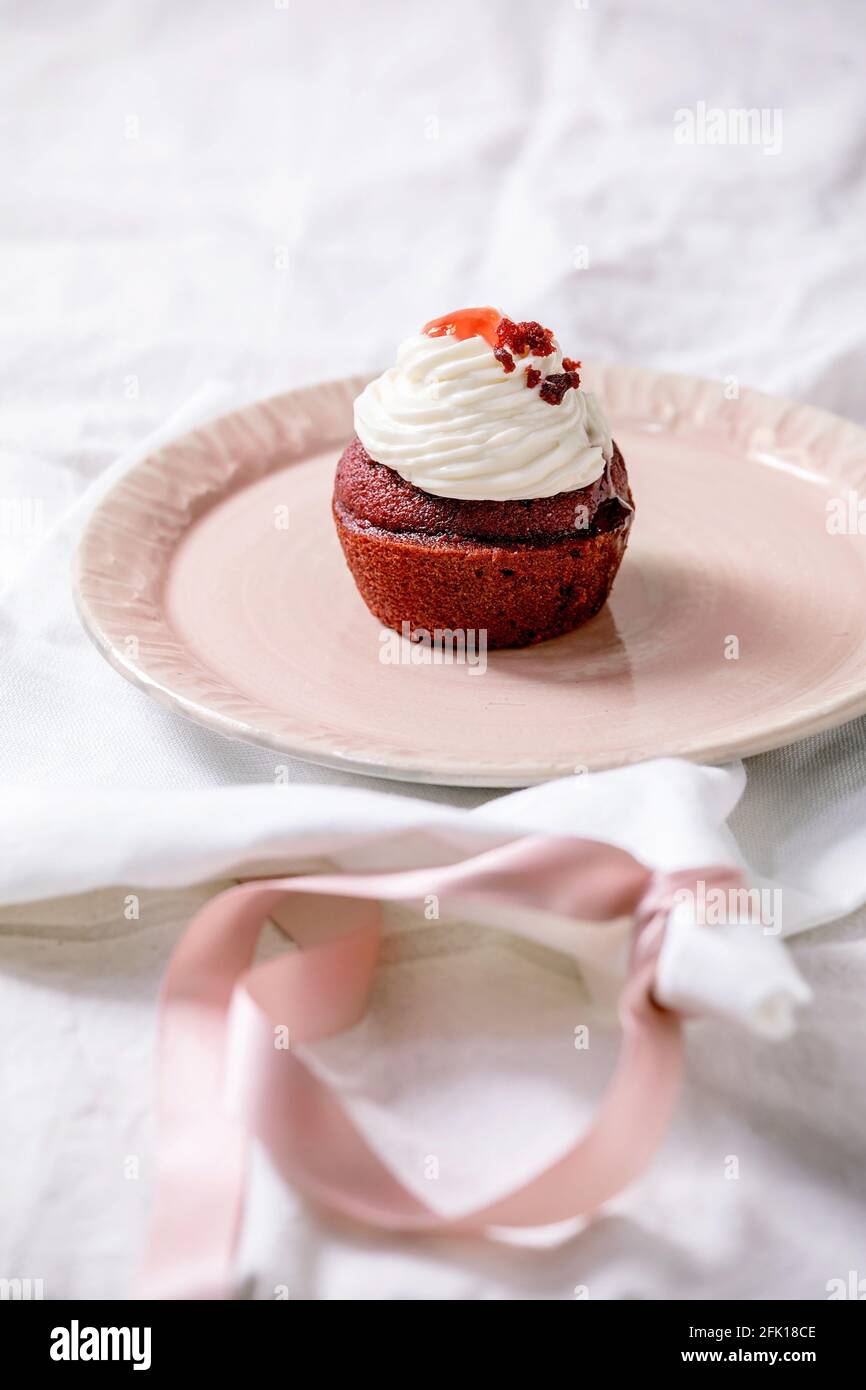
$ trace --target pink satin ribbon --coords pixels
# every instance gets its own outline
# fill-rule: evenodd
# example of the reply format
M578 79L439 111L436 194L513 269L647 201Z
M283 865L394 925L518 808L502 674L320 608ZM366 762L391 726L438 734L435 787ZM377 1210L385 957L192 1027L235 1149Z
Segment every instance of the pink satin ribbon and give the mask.
M591 1212L640 1174L665 1131L678 1090L683 1052L680 1019L652 1001L655 967L674 893L704 880L708 886L739 886L739 873L720 866L658 876L620 848L584 839L532 836L445 867L373 874L332 874L245 882L215 897L194 918L171 959L163 986L157 1196L143 1279L142 1296L156 1298L222 1298L230 1296L232 1262L241 1215L247 1138L253 1134L266 1146L279 1171L311 1199L356 1220L395 1230L436 1231L541 1226ZM291 1045L329 1037L358 1023L366 1008L379 948L382 901L422 903L432 893L452 913L508 905L593 923L633 917L635 930L629 977L619 1000L623 1041L615 1070L590 1129L566 1155L508 1195L456 1220L443 1218L412 1194L372 1151L335 1094L291 1051L277 1046L277 1029L288 1029ZM301 949L264 964L252 964L262 925L282 903L281 922Z

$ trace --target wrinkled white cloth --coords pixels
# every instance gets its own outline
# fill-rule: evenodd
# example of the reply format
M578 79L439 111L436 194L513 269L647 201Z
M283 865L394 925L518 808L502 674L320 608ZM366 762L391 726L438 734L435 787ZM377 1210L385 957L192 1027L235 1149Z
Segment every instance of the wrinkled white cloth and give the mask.
M241 868L284 860L285 838L318 832L348 867L377 862L347 840L377 826L379 853L421 853L431 827L495 837L523 827L606 836L664 868L726 854L767 891L782 887L783 934L813 996L792 1039L773 1044L724 1019L690 1028L688 1085L673 1134L647 1176L584 1230L546 1250L363 1235L309 1214L257 1156L240 1259L243 1288L255 1296L429 1298L825 1297L827 1281L861 1267L863 1022L866 721L749 762L743 772L658 765L506 795L385 784L292 763L289 787L274 787L276 755L219 738L158 708L107 668L79 630L68 594L68 566L87 485L194 420L282 386L385 365L396 342L432 315L469 301L548 321L575 354L636 360L799 395L862 420L866 350L862 226L866 181L858 146L864 111L854 2L796 12L783 3L648 7L626 3L545 6L506 3L305 7L163 4L92 4L43 24L33 6L7 4L7 101L17 116L4 127L0 278L3 284L0 576L12 585L0 605L0 1030L4 1136L0 1150L0 1276L44 1278L48 1295L108 1296L130 1288L150 1190L154 1000L169 951L196 905ZM594 1028L588 1055L573 1044L595 1001L566 956L469 923L417 927L395 917L370 1017L356 1031L315 1049L315 1062L346 1094L387 1159L440 1206L530 1172L578 1132L617 1042L613 1031ZM673 141L674 111L701 102L782 110L782 149L683 147ZM665 986L682 999L708 979L725 993L730 952L679 918L665 960ZM773 1030L779 1012L761 996L745 1012ZM803 998L797 975L787 975L784 999ZM785 964L787 949L773 936L761 945ZM236 382L207 388L172 416L204 379Z

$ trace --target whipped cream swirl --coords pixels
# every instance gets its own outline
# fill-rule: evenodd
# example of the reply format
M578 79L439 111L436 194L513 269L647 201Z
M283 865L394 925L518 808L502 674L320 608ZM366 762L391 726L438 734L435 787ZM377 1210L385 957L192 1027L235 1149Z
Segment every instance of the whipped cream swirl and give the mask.
M540 399L541 382L529 389L524 369L536 368L542 378L562 372L562 355L557 342L551 355L516 357L514 371L506 374L486 340L478 335L460 339L452 334L434 337L419 333L401 343L395 365L368 385L355 402L355 430L371 459L389 466L419 489L444 498L501 500L545 497L585 487L599 478L613 454L607 419L593 396L580 389L569 389L557 405Z

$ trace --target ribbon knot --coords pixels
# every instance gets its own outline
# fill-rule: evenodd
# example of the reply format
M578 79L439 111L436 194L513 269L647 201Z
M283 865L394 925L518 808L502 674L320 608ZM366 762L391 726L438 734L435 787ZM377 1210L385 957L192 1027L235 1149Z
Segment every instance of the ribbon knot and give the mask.
M669 872L650 871L644 890L635 909L633 945L630 975L632 981L646 973L647 995L651 994L657 964L663 945L671 915L678 903L689 895L697 902L701 892L701 884L705 895L707 888L727 891L739 889L743 883L742 873L729 866L713 865L696 870L681 870Z

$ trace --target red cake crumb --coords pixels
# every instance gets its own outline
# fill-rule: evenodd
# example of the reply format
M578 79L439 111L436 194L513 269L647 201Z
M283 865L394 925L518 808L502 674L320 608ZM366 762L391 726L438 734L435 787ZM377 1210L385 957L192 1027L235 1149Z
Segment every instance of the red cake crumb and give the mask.
M530 366L525 369L526 387L533 388L538 384L541 379L541 372L536 368Z
M524 356L530 353L535 356L549 356L554 350L553 332L535 321L524 321L517 324L504 316L497 325L496 336L498 346L507 347L514 356Z
M501 364L506 374L513 372L515 368L514 360L510 353L503 347L497 347L494 351L494 356Z
M542 400L550 404L559 405L568 389L576 389L579 384L579 377L576 371L567 371L562 373L552 374L546 377L542 385L539 393Z

